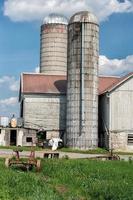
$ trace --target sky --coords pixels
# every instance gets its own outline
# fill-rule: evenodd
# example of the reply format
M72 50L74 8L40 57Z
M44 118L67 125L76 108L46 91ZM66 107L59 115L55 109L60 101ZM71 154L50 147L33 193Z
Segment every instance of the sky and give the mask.
M99 68L99 73L102 75L121 76L133 71L133 0L31 0L0 0L0 116L6 116L10 117L14 114L19 117L19 105L18 101L19 85L20 74L23 72L35 72L39 64L40 40L40 26L44 17L50 13L55 12L63 14L69 18L76 12L84 10L88 10L94 13L98 18L100 25L100 45Z

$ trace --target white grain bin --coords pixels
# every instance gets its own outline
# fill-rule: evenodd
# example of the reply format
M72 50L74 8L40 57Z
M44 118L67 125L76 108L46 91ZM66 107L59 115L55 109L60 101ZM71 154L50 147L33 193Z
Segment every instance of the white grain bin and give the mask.
M24 124L23 118L17 118L17 127L23 127L23 122Z
M4 127L8 127L9 125L9 118L7 117L1 116L0 119L0 126Z

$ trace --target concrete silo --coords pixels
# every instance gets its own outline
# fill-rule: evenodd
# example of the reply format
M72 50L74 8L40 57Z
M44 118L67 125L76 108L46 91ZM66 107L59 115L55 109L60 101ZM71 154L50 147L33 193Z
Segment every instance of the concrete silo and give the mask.
M68 73L67 94L67 117L66 128L67 132L66 141L67 146L74 148L85 149L93 148L97 147L98 143L98 70L99 48L99 27L97 19L93 14L87 11L77 13L71 17L68 27L68 68L67 75Z
M45 18L41 27L40 48L40 72L45 74L48 75L66 75L67 67L67 25L68 23L67 18L62 15L56 14L50 14L49 16L45 17Z

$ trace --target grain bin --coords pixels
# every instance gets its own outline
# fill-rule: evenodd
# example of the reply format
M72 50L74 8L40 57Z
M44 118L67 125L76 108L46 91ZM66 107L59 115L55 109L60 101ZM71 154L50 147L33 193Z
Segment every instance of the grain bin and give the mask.
M0 126L4 127L8 127L9 125L9 117L7 117L1 116L0 119Z
M99 48L99 27L97 19L93 14L87 11L77 13L71 17L68 27L68 68L67 75L68 73L67 94L67 118L66 127L67 131L66 142L67 146L74 148L84 149L88 149L97 147L98 143L98 70Z
M56 14L50 14L47 18L46 16L41 27L40 48L40 72L45 74L48 75L66 75L67 67L67 26L68 22L66 17L62 15Z

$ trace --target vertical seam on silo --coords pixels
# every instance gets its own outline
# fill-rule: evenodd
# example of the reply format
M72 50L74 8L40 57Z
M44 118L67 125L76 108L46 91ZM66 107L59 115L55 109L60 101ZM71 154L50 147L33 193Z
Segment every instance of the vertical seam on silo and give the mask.
M85 117L84 114L84 50L85 46L84 48L85 42L85 23L83 23L85 22L81 23L81 62L80 71L81 69L80 78L80 102L81 100L80 107L80 120L81 118L80 123L80 136L82 135L83 131L85 118L83 117Z

